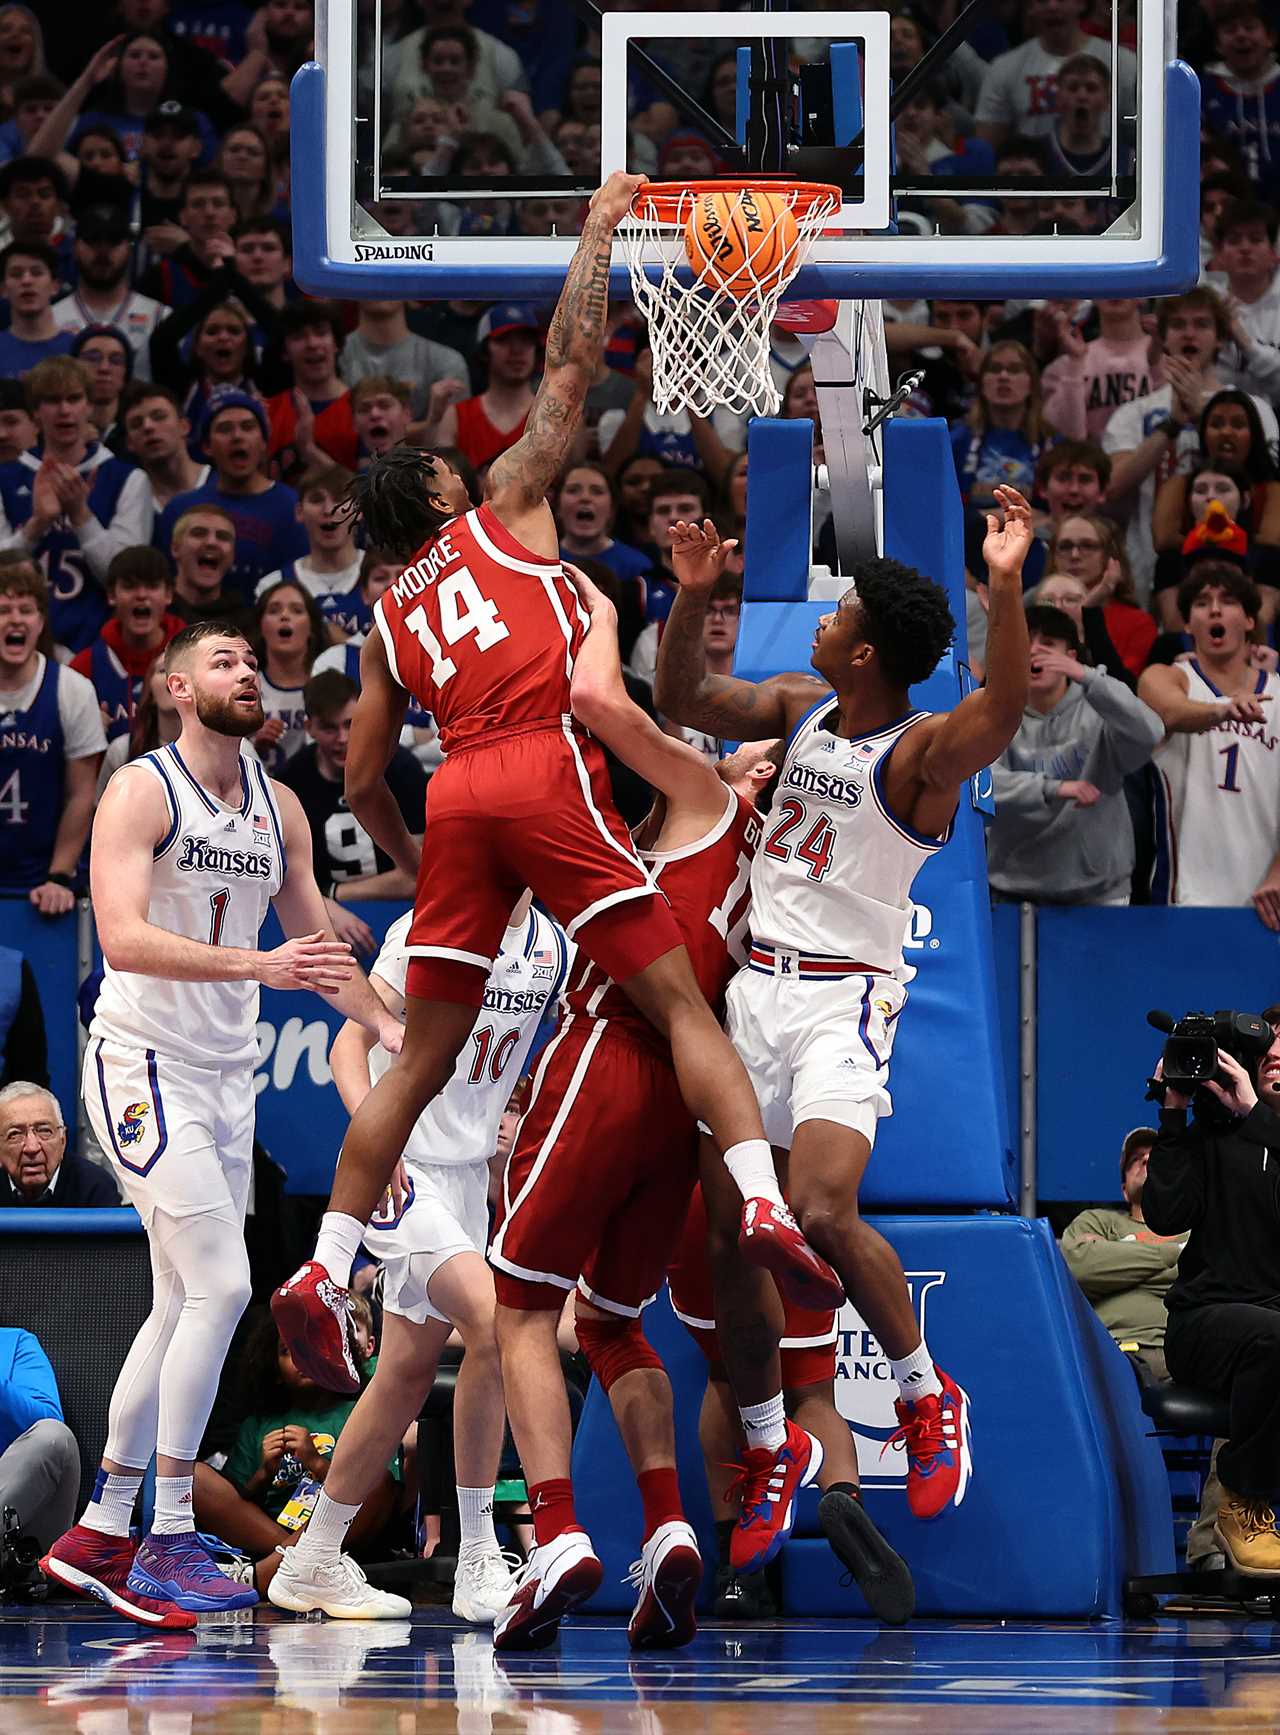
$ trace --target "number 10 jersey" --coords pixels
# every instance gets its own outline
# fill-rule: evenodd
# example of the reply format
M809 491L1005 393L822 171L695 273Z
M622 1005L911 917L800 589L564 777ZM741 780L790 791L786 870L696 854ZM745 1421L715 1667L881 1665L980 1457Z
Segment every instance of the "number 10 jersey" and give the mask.
M419 554L375 605L374 614L394 679L436 717L445 754L461 746L491 740L493 735L568 716L573 662L589 623L559 560L541 560L519 543L486 504L452 520Z

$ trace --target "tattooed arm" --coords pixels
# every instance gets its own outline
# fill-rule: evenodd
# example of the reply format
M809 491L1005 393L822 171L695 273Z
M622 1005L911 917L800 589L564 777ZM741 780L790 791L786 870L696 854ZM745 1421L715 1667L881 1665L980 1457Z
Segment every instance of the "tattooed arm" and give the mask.
M760 740L789 734L795 724L828 689L824 683L801 673L782 674L759 683L707 672L703 632L706 613L712 591L734 542L722 543L710 518L701 525L678 523L672 528L673 568L680 587L660 640L654 691L655 703L662 714L678 723L731 740Z
M593 197L547 336L544 374L521 439L492 463L487 484L488 498L497 516L531 549L552 559L558 556L558 537L545 494L570 456L581 421L585 397L601 361L605 341L613 234L645 177L615 172Z

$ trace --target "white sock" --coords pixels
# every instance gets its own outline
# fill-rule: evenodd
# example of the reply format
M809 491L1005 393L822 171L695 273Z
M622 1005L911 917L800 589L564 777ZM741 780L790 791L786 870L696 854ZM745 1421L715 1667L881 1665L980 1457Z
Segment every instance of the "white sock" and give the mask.
M348 1531L360 1508L358 1503L353 1505L344 1504L333 1499L322 1488L305 1529L294 1550L300 1558L314 1561L336 1559L341 1552Z
M99 1468L94 1488L80 1522L84 1526L102 1534L117 1536L128 1536L136 1497L144 1476L142 1470L114 1473Z
M156 1534L176 1534L194 1530L193 1476L167 1477L157 1475L155 1509L150 1530Z
M724 1152L723 1158L725 1165L745 1200L758 1197L765 1198L775 1205L785 1208L785 1202L778 1183L770 1145L764 1139L752 1139L738 1143Z
M457 1486L457 1495L460 1525L460 1537L459 1554L497 1551L498 1543L493 1518L495 1490L493 1486L482 1488Z
M760 1404L739 1407L749 1448L765 1448L776 1450L784 1444L786 1437L786 1419L782 1393Z
M346 1213L329 1211L323 1215L313 1257L316 1263L322 1265L333 1282L343 1288L349 1287L353 1262L362 1241L365 1225Z
M902 1360L890 1360L891 1371L899 1387L902 1399L911 1403L926 1395L940 1395L942 1388L934 1363L923 1338L918 1348Z

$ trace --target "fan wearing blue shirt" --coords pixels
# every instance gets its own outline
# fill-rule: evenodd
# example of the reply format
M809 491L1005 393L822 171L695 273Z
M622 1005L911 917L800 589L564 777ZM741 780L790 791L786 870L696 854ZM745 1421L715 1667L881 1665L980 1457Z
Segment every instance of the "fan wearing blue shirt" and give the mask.
M588 557L606 565L622 582L642 578L651 568L651 560L639 550L613 538L612 531L618 503L614 482L602 466L592 463L581 463L573 466L566 474L559 493L556 513L562 555L572 560Z
M174 497L159 518L152 540L162 551L170 548L173 528L180 517L198 503L221 506L236 526L236 559L226 579L227 586L250 602L262 578L307 555L309 542L297 515L298 494L285 484L269 480L264 472L268 445L268 423L263 403L249 394L233 390L213 397L206 411L200 435L214 472L203 486Z
M60 289L57 257L53 249L38 241L13 241L0 255L0 291L10 311L9 329L0 333L0 377L16 378L26 374L43 359L69 353L74 334L59 330L50 308Z
M4 1328L0 1330L0 1507L15 1510L23 1534L47 1546L73 1523L78 1502L81 1465L76 1439L65 1422L53 1368L35 1336L22 1329Z
M37 447L0 466L0 549L13 549L36 560L48 582L50 624L55 642L75 653L94 641L109 612L103 584L110 562L121 549L147 542L152 510L148 482L143 472L118 458L96 440L89 418L89 370L67 355L41 361L26 378L26 394L40 436Z

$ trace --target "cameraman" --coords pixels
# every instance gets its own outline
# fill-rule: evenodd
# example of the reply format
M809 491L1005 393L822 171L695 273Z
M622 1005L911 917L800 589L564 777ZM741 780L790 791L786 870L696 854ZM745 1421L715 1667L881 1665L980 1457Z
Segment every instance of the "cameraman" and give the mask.
M1186 1116L1191 1099L1166 1085L1157 1141L1151 1152L1142 1201L1147 1226L1162 1236L1191 1231L1167 1300L1166 1360L1173 1380L1229 1399L1231 1426L1217 1463L1224 1494L1214 1531L1230 1562L1244 1573L1280 1573L1280 1538L1275 1529L1275 1506L1280 1496L1280 1004L1263 1012L1274 1039L1259 1064L1257 1086L1241 1063L1219 1049L1218 1062L1225 1083L1211 1081L1203 1085L1235 1119L1223 1130L1211 1130Z

